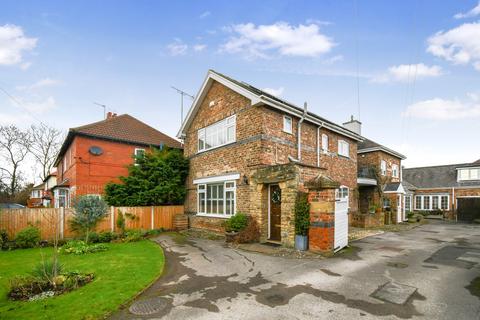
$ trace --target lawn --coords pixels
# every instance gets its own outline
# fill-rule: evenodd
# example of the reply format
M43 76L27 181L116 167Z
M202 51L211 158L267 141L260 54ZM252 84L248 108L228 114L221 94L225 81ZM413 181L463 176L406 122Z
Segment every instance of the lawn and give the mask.
M52 255L52 248L45 248L25 249L0 252L0 319L94 319L101 318L106 314L115 310L158 277L163 270L164 258L162 249L156 244L150 241L145 240L141 242L110 244L108 251L77 256L73 255L59 255L65 270L87 273L93 272L95 276L94 281L69 293L33 302L15 302L7 299L7 295L10 278L16 275L26 275L41 259L41 254Z

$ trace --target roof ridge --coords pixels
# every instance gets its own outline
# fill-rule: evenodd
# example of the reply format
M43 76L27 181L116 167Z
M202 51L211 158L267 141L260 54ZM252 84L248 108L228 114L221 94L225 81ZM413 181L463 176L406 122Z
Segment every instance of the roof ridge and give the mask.
M117 115L113 117L104 119L102 120L91 123L81 126L70 128L70 130L76 131L74 130L89 128L89 127L103 123L105 123L118 118L128 116L134 118L128 114L120 114L122 115Z
M426 166L416 167L408 168L404 168L404 170L417 169L430 168L443 167L452 166L469 165L476 164L474 163L455 163L457 164L452 164L438 165Z

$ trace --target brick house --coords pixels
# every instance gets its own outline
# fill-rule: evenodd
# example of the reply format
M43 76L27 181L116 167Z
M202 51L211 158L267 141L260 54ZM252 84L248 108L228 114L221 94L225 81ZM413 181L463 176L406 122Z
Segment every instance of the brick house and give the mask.
M56 185L56 172L52 172L43 180L41 184L34 186L32 189L31 195L27 201L27 207L33 208L34 207L50 207L53 203L53 192L52 188Z
M144 153L151 147L167 146L173 148L182 148L182 143L170 137L127 114L119 115L108 113L107 119L79 127L70 129L57 158L55 164L57 168L57 183L53 188L55 207L69 207L71 198L76 195L99 194L104 193L104 186L109 182L119 182L118 177L128 175L127 166L134 162L134 156L138 156Z
M407 158L400 153L383 145L369 139L365 138L358 145L357 155L358 169L359 213L364 217L358 217L359 221L351 221L353 225L357 226L355 222L359 222L358 226L366 226L364 214L371 220L368 226L384 224L384 212L390 215L390 222L397 223L402 222L406 220L405 204L412 200L407 195L402 178L401 172L402 168L401 161ZM343 124L347 128L361 135L361 121L355 120L352 115L351 120ZM375 207L377 209L375 215L372 215ZM357 217L351 216L353 220ZM378 209L382 209L380 213Z
M410 168L403 169L403 180L408 183L408 188L411 193L411 200L407 210L418 211L437 211L441 210L447 218L467 221L471 221L475 219L480 219L480 159L472 163L467 163L426 167Z
M190 221L191 227L222 231L225 219L239 212L248 214L259 223L262 242L270 241L289 246L294 245L294 205L298 190L307 192L311 203L310 248L316 250L329 250L338 249L346 245L348 229L348 213L358 211L357 186L357 142L362 139L358 134L308 111L306 107L301 108L247 84L210 70L177 136L184 139L184 155L191 160L187 188L186 211L191 214Z
M34 186L32 188L29 199L27 201L27 207L30 208L34 208L43 207L43 198L45 194L44 189L45 189L45 185L42 181L42 183Z

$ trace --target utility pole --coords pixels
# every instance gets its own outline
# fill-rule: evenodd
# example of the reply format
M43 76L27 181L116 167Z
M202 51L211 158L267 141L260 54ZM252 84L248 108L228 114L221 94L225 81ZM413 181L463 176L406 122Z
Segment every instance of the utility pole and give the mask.
M103 108L104 114L104 120L106 117L106 107L107 107L106 105L95 102L93 102L94 104L99 106Z
M183 107L184 100L184 96L186 96L192 99L193 101L195 98L195 97L189 94L184 91L177 88L173 86L170 87L178 92L176 93L179 93L181 97L181 124L183 124L184 117L183 115L184 105Z

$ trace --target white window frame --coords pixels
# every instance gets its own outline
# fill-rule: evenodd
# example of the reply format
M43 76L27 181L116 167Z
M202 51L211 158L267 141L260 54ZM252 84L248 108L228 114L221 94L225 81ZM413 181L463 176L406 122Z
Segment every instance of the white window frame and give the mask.
M447 212L450 208L450 195L448 194L436 194L432 195L427 194L423 195L415 195L414 210L430 211L441 210L447 210ZM446 209L442 209L442 199L443 197L447 197L447 202ZM433 202L436 197L438 205L438 208L433 208ZM420 201L421 206L419 207L418 208L416 199L418 198L422 199ZM425 207L425 198L428 198L428 208Z
M405 198L405 210L408 211L412 211L412 203L413 199L411 198L414 198L410 195L406 195ZM408 207L407 204L407 198L408 200Z
M349 196L349 188L346 186L342 185L337 189L335 189L335 199L338 201L347 200L348 202Z
M234 115L229 117L212 124L206 127L199 129L197 135L197 145L198 153L205 151L210 150L217 148L236 142L236 115ZM221 134L225 136L221 136L225 142L223 143L219 143L208 148L207 147L207 141L210 136L214 136L217 141L219 139ZM228 134L228 130L233 127L233 136L229 141ZM209 130L215 130L215 134L209 134ZM201 139L199 138L203 138L203 144L201 147Z
M387 172L387 162L385 160L381 160L381 166L380 164L381 170L381 174L382 176L386 176Z
M321 137L322 139L321 149L324 153L328 153L329 149L329 136L327 134L323 133Z
M197 215L200 216L222 218L229 218L236 214L236 207L237 203L236 192L236 180L225 180L223 181L213 181L206 183L199 183L197 186ZM208 185L223 185L223 198L221 198L223 201L223 214L213 213L207 213L207 202L208 201L207 194ZM227 192L233 192L233 214L226 214L227 204ZM204 212L201 212L200 207L200 194L204 194L204 208L205 208ZM218 199L219 201L218 193L216 200L218 206ZM234 186L227 186L232 184Z
M70 189L68 188L56 188L54 191L54 195L55 205L54 203L55 208L60 208L60 198L64 197L65 199L65 208L69 208L70 206ZM65 195L60 195L60 191L64 191L65 193Z
M456 170L458 171L457 175L457 181L463 181L480 180L480 168L461 168ZM463 178L461 177L462 173L462 172L466 172L466 176L468 177ZM474 171L476 172L476 176L475 177L473 173Z
M293 121L292 117L284 115L283 118L283 131L287 133L292 134L293 132ZM289 120L289 127L287 126L288 122Z
M146 152L144 148L135 148L134 152L135 160L135 165L139 165L138 164L136 161L136 159L138 156L137 152L139 151L143 151L143 154L145 154L145 152Z
M348 142L344 140L338 140L338 154L342 156L350 158L349 157L349 148L350 146Z
M392 177L397 178L399 178L399 166L397 164L393 164L392 167Z

